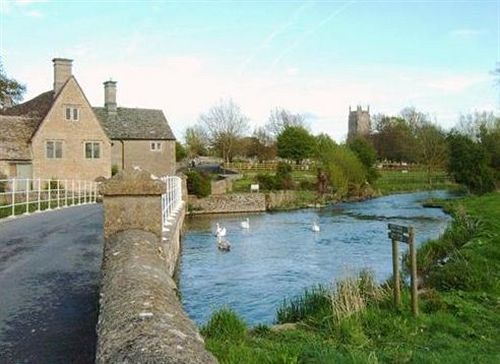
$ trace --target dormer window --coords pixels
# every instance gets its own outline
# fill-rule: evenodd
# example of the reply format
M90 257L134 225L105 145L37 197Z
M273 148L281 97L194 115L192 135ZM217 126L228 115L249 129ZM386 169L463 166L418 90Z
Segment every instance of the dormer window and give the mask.
M150 149L151 151L160 152L162 149L162 143L160 142L151 142L150 145Z
M65 119L69 121L78 121L79 119L79 109L77 106L73 105L66 105L65 108Z

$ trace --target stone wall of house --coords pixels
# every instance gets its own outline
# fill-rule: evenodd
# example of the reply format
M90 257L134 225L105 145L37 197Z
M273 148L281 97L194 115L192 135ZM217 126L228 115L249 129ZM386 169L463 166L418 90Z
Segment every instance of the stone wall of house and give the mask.
M111 153L111 164L112 166L116 166L118 171L123 169L123 162L122 158L123 150L122 150L124 146L122 141L118 140L112 140Z
M99 177L109 177L111 173L111 144L94 114L85 96L73 77L71 78L58 96L56 100L41 126L35 134L32 141L33 167L33 178L41 178L48 179L52 178L67 179L93 180ZM62 158L46 158L46 141L62 141ZM86 159L85 154L85 142L100 142L100 159ZM66 105L76 106L79 110L79 119L75 121L65 119L65 109Z
M177 287L172 277L180 251L180 236L185 210L180 210L166 232L162 227L161 220L157 218L161 213L160 195L165 189L165 183L152 179L150 172L134 170L124 170L102 185L101 191L104 203L104 231L105 241L101 280L96 363L177 363L210 364L218 362L205 348L203 340L196 327L183 310L177 294ZM131 201L144 199L142 210L129 206Z
M175 141L171 140L157 140L162 143L162 147L160 151L151 151L151 143L155 140L124 140L124 169L131 168L138 166L158 176L175 175L176 170L175 151ZM122 143L116 142L117 145Z
M205 198L197 198L194 196L189 196L189 209L191 214L222 213L258 212L266 211L266 198L264 193L236 193L235 194L219 195L212 195Z

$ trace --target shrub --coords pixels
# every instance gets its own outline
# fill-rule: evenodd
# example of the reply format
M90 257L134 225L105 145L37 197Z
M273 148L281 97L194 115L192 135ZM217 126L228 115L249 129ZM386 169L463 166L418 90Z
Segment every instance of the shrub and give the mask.
M259 183L260 189L265 190L274 190L278 189L278 186L277 186L275 177L269 174L265 173L258 173L255 178L258 183Z
M241 342L246 338L247 328L245 323L231 308L223 308L213 313L207 324L201 327L201 334L207 338L224 341Z
M118 165L113 164L111 168L111 175L113 176L117 174L119 170Z
M287 190L288 189L293 189L295 184L294 183L292 176L292 166L287 163L283 162L279 162L277 166L277 169L275 179L275 184L278 188Z
M205 197L211 194L211 182L209 177L207 174L203 174L196 171L186 171L187 181L187 185L188 193L196 195L198 197Z

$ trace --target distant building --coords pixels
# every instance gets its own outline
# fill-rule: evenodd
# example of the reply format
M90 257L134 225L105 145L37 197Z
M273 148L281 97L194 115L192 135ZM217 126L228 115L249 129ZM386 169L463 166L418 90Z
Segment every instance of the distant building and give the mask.
M139 166L157 175L167 175L175 173L175 138L162 111L158 110L116 107L116 82L112 81L105 82L105 107L92 107L72 72L72 60L57 58L53 61L54 69L54 82L53 89L19 105L5 105L0 111L0 174L13 178L75 179L90 180L111 175L111 166L116 165L118 169Z
M348 128L348 134L347 139L352 139L358 136L367 136L370 134L371 126L371 122L369 110L369 105L367 110L362 110L362 106L358 105L355 110L351 110L351 107L349 107Z

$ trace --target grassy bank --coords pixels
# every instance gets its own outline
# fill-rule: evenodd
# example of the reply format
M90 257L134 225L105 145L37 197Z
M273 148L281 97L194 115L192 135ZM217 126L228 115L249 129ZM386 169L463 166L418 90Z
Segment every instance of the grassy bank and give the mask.
M500 357L500 192L478 197L471 197L448 203L447 208L454 213L454 222L441 239L429 242L420 248L418 254L419 273L423 281L420 297L420 317L412 318L410 310L408 287L403 288L401 309L393 310L389 286L375 284L369 274L363 273L358 277L337 283L335 287L325 286L312 288L300 296L284 302L277 312L277 323L290 323L286 330L261 325L251 329L232 311L225 309L215 313L202 331L208 347L222 363L354 363L410 362L423 363L499 363Z
M443 171L439 171L432 174L429 181L429 177L425 171L419 170L410 170L405 173L401 171L384 170L379 172L379 177L375 183L375 187L384 195L392 193L430 190L445 189L457 189L460 187Z

